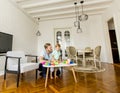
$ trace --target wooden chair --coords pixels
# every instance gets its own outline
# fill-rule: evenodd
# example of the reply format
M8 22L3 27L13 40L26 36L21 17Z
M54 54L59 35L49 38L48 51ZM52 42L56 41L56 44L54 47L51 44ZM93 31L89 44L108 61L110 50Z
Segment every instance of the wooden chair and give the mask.
M75 60L75 61L78 65L78 60L82 60L83 57L82 56L78 56L77 53L77 51L75 47L74 46L70 46L66 48L66 51L69 59L74 60Z
M101 51L101 46L96 46L94 50L93 49L93 54L85 56L86 61L93 61L95 68L97 67L97 61L99 65L98 65L100 69L101 67L100 57Z

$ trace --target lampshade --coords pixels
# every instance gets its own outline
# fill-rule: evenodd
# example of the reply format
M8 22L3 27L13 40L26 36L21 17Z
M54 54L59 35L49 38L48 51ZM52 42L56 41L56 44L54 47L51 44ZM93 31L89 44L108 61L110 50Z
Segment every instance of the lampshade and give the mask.
M36 36L41 36L41 34L39 30L38 30L36 34Z
M88 19L88 15L87 14L83 14L78 17L80 21L86 21Z
M41 32L39 30L36 32L36 36L41 36ZM38 24L39 26L39 22L40 18L38 18Z
M78 15L78 19L81 21L86 21L88 19L88 15L86 14L84 14L83 7L84 0L81 0L80 3L81 3L82 13L79 17Z
M80 26L80 22L78 22L78 24L77 33L81 33L82 31L81 27Z
M75 21L74 24L75 27L78 27L78 22L80 21Z
M74 26L77 27L77 33L81 33L82 31L82 27L81 29L80 24L82 21L86 21L88 19L88 15L84 13L83 8L83 6L84 0L81 0L80 3L81 3L81 7L82 11L81 12L81 16L79 13L79 5L78 7L77 2L74 2L75 7L75 11L76 21L74 22Z

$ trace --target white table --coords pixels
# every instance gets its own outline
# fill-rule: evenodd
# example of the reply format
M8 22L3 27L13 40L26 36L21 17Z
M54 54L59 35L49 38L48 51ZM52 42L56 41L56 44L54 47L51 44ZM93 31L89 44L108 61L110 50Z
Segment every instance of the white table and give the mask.
M72 64L67 64L61 63L59 64L54 66L52 65L44 65L42 66L47 68L46 78L45 83L45 89L47 86L48 76L49 72L49 68L54 67L54 68L57 67L73 67L71 68L75 82L77 82L76 76L74 71L73 66L74 66L78 65L76 63Z
M90 50L80 49L77 50L79 56L79 54L82 54L83 56L83 62L82 60L83 67L86 67L85 54L86 53L92 53L94 51Z

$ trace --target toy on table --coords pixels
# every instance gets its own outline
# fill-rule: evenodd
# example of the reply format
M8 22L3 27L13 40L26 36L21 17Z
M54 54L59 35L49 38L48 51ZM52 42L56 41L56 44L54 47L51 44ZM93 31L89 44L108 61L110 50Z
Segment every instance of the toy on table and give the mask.
M52 60L51 65L58 65L60 63L57 61L53 61Z
M46 62L45 65L50 66L50 62Z
M70 61L70 64L74 64L74 62L72 61Z
M43 65L45 65L46 62L45 61L40 63Z
M54 61L54 64L57 65L60 63L58 61Z
M64 64L73 64L75 62L73 60L67 59L68 60L64 60L63 63Z

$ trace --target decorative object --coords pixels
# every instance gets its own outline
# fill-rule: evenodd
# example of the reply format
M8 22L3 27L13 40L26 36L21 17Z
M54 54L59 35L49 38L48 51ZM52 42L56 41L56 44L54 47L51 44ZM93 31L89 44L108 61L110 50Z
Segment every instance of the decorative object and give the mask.
M82 31L82 29L80 27L80 22L78 18L79 14L79 7L77 6L77 2L74 2L75 8L76 20L74 23L74 26L77 27L77 33L81 33Z
M41 32L38 30L36 34L36 36L41 36ZM40 18L38 18L38 24L39 26L39 22Z
M41 36L41 34L39 30L38 30L36 34L36 36Z
M83 7L84 0L82 0L80 1L82 10L81 13L83 14L79 15L79 7L77 6L77 2L74 2L75 8L76 21L74 22L74 26L77 27L77 33L81 33L82 32L82 28L80 26L80 22L85 21L88 19L88 15L86 14L84 14Z
M82 31L81 27L80 26L80 21L78 21L78 24L77 33L81 33Z
M88 15L86 14L84 14L83 7L84 0L81 0L80 3L81 3L82 13L79 17L78 19L81 21L86 21L88 19Z

